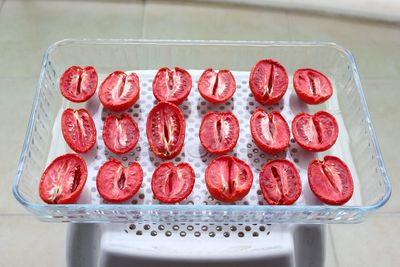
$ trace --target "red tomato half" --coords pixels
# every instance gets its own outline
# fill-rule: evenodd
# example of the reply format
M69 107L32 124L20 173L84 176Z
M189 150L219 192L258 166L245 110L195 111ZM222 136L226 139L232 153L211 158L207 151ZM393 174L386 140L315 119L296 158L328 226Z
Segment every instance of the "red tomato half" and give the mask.
M139 80L138 76L134 73L127 74L121 71L114 71L104 80L100 86L99 93L99 98L104 107L110 110L115 111L121 111L125 110L129 108L139 99L140 93L140 87Z
M215 112L210 112L206 114L201 123L199 135L201 143L206 150L210 153L215 154L221 154L226 153L232 150L235 146L238 140L240 128L239 123L235 115L231 112L223 112L219 113Z
M253 180L253 175L249 166L243 161L237 158L231 156L225 155L212 160L205 171L205 175L206 185L211 195L216 199L225 202L233 202L241 199L247 195L250 190Z
M185 120L182 111L174 104L167 102L160 102L152 108L148 115L146 125L146 132L150 148L156 156L165 159L169 159L173 158L179 154L184 144L185 134Z
M279 112L273 111L268 114L261 108L257 108L253 113L251 117L250 124L251 133L254 141L256 145L266 153L277 153L287 148L289 144L290 138L290 132L288 124L284 118Z
M43 201L49 204L71 204L77 201L85 185L88 173L86 163L79 155L73 154L65 154L53 160L43 173L39 185L39 195Z
M128 167L124 167L121 162L115 159L111 159L104 163L99 170L97 175L96 182L97 189L102 198L109 202L117 203L126 201L133 197L139 190L142 183L143 177L143 172L140 164L136 162L132 162Z
M80 109L76 110L69 108L63 112L62 117L62 124L61 122L62 133L66 142L73 151L80 153L85 153L93 147L96 142L96 136L97 134L95 124L89 112L85 109Z
M195 174L193 168L189 164L184 162L179 164L175 166L175 165L169 162L164 162L157 167L153 174L151 184L154 197L163 203L168 203L170 204L179 202L188 197L192 191L195 181Z
M102 134L104 143L108 149L114 153L119 154L124 154L128 152L134 148L138 142L139 138L139 129L136 123L130 115L126 113L119 115L115 115L111 114L107 116L104 123L103 130Z
M322 103L331 97L333 92L332 86L330 80L323 74L315 70L311 69L298 69L293 76L293 80L294 88L299 98L308 104L318 104Z
M260 103L264 105L271 105L276 103L280 101L283 97L288 87L288 76L286 71L284 67L279 63L275 61L269 59L265 59L257 62L253 67L250 74L249 85L255 99Z
M170 102L177 105L181 104L188 96L191 90L192 84L192 79L190 74L186 70L176 67L173 71L168 68L161 68L157 73L153 81L153 93L155 97L158 101L165 101Z
M60 86L61 94L67 99L73 102L82 102L86 101L93 96L97 88L98 80L98 76L96 71L93 67L89 66L82 68L78 66L72 66L65 71L62 75L60 79Z
M315 160L311 162L308 167L308 179L310 187L314 194L324 203L331 205L341 205L347 202L352 196L354 188L353 181L350 171L346 164L339 158L332 156L325 156L323 161Z
M290 161L286 160L273 160L266 163L262 168L259 175L260 185L263 195L266 201L271 205L290 205L294 203L299 197L302 191L302 186L299 173L295 167Z
M222 103L228 100L232 97L236 90L236 82L234 77L229 70L219 70L217 74L212 68L205 70L201 76L198 83L198 88L201 96L206 100L212 103Z
M316 152L324 151L328 149L334 145L337 139L338 135L338 126L336 120L332 115L324 111L320 111L312 115L304 113L300 113L296 115L292 122L292 130L294 138L299 145L304 149L309 151Z

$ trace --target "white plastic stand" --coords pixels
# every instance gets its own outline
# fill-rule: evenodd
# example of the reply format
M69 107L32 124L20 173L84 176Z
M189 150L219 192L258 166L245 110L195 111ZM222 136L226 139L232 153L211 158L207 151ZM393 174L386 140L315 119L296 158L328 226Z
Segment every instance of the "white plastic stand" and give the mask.
M129 266L142 267L160 266L167 267L227 266L231 267L242 266L307 267L320 267L324 266L325 250L325 225L226 225L186 224L182 225L142 224L69 224L67 232L67 262L68 266L78 267L82 266L115 267Z

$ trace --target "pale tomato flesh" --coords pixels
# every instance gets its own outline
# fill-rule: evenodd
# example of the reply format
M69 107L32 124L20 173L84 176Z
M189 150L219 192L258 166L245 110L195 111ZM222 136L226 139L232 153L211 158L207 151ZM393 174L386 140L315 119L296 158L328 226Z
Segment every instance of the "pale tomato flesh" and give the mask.
M289 127L286 121L280 113L275 111L271 112L267 114L263 109L257 108L253 113L251 117L250 123L251 133L254 141L258 147L267 153L277 153L284 150L289 146L290 136L290 132Z
M336 120L332 115L324 111L320 111L312 115L304 113L299 113L294 119L292 123L292 127L293 135L296 141L300 146L306 150L316 152L324 151L328 149L333 146L337 139L338 135L338 126Z
M133 197L138 191L142 183L143 177L143 171L139 163L133 161L128 167L124 167L121 162L115 159L110 159L109 161L105 162L99 170L97 175L96 182L97 189L100 195L107 201L116 203L126 201Z
M66 142L70 148L79 153L84 153L91 149L94 145L96 141L96 136L97 134L95 124L89 112L85 109L80 109L76 110L69 108L63 112L62 117L62 133Z
M215 112L209 112L203 119L201 124L200 129L199 135L201 143L206 150L210 153L214 154L218 154L225 153L232 150L235 146L238 140L239 136L239 122L234 114L230 112L223 112L219 113Z
M209 192L214 198L223 202L233 202L241 199L247 195L251 187L253 180L253 175L249 166L243 161L237 158L230 156L222 156L211 161L206 170L205 175L206 184Z
M139 80L138 76L134 73L127 74L121 71L115 71L108 76L102 83L99 90L99 98L104 107L111 110L116 111L120 111L125 110L132 106L138 99L140 94L140 87Z
M146 132L149 144L151 149L156 156L166 159L170 159L178 155L183 147L185 135L185 123L182 111L174 104L166 102L159 102L148 114L146 126Z
M75 154L65 154L53 160L43 173L40 180L39 187L39 195L43 201L49 204L71 204L77 201L85 185L88 173L85 161L79 156Z
M92 96L93 96L97 88L98 80L98 76L96 71L93 67L89 66L82 68L78 66L72 66L65 71L62 75L60 79L60 89L63 96L67 99L73 102L83 102L87 100Z
M187 97L191 91L192 83L192 79L190 75L186 70L176 67L172 70L168 68L161 68L157 73L153 81L153 93L155 97L158 101L165 101L170 102L177 105L181 104Z
M201 76L198 83L198 88L200 93L203 98L212 103L222 103L228 100L232 97L236 90L236 82L234 77L229 70L220 70L217 72L212 69L206 69Z
M314 194L324 203L332 205L341 205L349 201L352 196L354 189L353 181L350 170L342 160L333 156L325 156L323 161L315 160L310 163L308 169L308 178L310 187Z
M103 140L107 148L111 151L117 154L122 154L126 153L130 151L137 145L139 138L139 129L136 123L131 116L127 112L122 114L116 115L111 114L106 117L103 128Z
M263 195L266 201L271 205L290 205L294 203L299 197L302 191L302 186L299 173L294 165L290 161L286 160L273 160L266 163L261 170L259 177L260 185Z
M295 90L300 99L302 99L305 103L310 104L318 104L322 103L331 97L333 92L332 86L330 80L322 73L312 69L300 69L295 72L293 78L293 82Z
M267 105L271 105L276 103L280 101L284 95L288 87L288 76L286 71L284 67L278 62L268 59L257 61L253 67L250 74L249 85L254 97L260 104Z
M188 197L192 191L195 181L195 174L193 168L189 164L184 162L179 164L175 166L175 165L169 162L164 162L157 167L153 174L151 184L153 193L156 199L163 203L170 203L170 204L179 202Z

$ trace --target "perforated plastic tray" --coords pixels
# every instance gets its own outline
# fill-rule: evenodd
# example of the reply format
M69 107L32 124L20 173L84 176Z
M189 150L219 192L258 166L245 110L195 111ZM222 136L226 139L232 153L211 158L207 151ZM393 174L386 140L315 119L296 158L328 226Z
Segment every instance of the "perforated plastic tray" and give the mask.
M390 196L390 187L372 127L359 80L352 56L345 49L333 44L301 43L188 42L176 41L91 40L65 40L51 46L45 55L30 122L13 189L16 197L26 208L43 220L52 221L96 222L132 222L152 221L181 222L314 223L360 222L366 214L382 206ZM311 67L322 71L330 78L334 87L334 94L325 104L311 107L301 102L296 96L291 82L283 100L279 104L264 107L265 111L279 110L290 125L294 116L301 111L313 113L323 108L335 116L339 125L339 139L331 149L323 153L312 153L304 151L292 139L289 148L284 152L274 155L263 153L252 141L249 124L251 113L259 105L254 99L248 87L249 71L254 63L262 58L272 58L278 60L287 68L290 78L296 69L302 67ZM192 194L178 205L163 205L153 198L151 190L151 174L161 161L149 149L145 132L146 116L156 102L151 87L157 69L164 66L178 66L188 69L193 79L193 87L188 99L180 105L187 123L184 149L173 161L177 163L184 161L189 162L195 170L196 180ZM62 98L58 86L59 75L70 65L93 65L99 73L99 83L111 72L117 69L136 72L140 79L141 93L139 101L128 111L138 124L140 131L139 143L133 151L122 156L116 155L106 149L101 136L104 118L110 111L104 110L96 95L86 103L74 104ZM60 123L61 114L66 107L86 107L93 116L98 132L96 146L83 156L88 165L88 179L78 203L73 205L46 205L38 197L38 182L45 167L56 157L71 151L62 137ZM255 178L250 192L244 199L231 204L221 203L210 196L204 183L204 171L208 164L215 156L208 154L202 147L198 138L198 132L202 117L209 111L229 111L233 112L239 120L241 130L238 144L230 154L245 160L251 167ZM355 184L355 191L350 201L343 206L337 207L324 205L317 200L310 190L307 180L307 167L310 160L327 154L339 156L347 163L352 173ZM262 197L258 180L259 170L266 161L277 158L285 158L291 160L299 170L303 186L303 193L293 206L269 206ZM113 157L119 159L126 165L133 161L139 161L144 171L144 179L140 190L130 201L118 205L105 203L98 194L95 181L98 169L106 160ZM209 67L217 69L227 68L232 70L237 84L237 90L233 98L225 104L210 104L201 98L197 89L197 81L203 70Z

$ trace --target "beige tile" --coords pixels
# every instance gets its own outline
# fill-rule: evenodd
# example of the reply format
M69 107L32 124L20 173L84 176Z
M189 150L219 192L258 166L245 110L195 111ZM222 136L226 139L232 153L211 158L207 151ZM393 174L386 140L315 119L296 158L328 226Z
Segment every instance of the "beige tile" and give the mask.
M337 255L339 266L366 267L374 267L379 266L392 267L399 266L399 258L398 253L400 249L400 240L399 242L400 229L398 226L400 223L400 215L392 215L388 216L380 216L372 217L363 223L359 224L339 225L329 225L333 242L333 245Z
M39 74L43 56L48 46L44 44L39 44L33 43L29 46L25 43L18 43L6 41L0 41L0 49L3 53L0 53L0 78L28 78L39 77Z
M19 79L0 79L1 88L0 93L0 104L1 122L2 127L0 133L0 146L2 149L2 153L0 153L0 168L2 175L0 183L0 214L17 214L26 213L25 209L16 201L12 194L12 183L16 170L24 139L34 95L36 83L36 79L28 79L23 78Z
M330 231L327 231L326 242L325 260L325 264L324 267L339 267L337 260L336 252L334 249L333 244L333 240Z
M400 111L397 99L400 99L400 87L399 89L400 80L396 81L376 80L372 81L366 81L362 82L365 93L368 106L381 150L390 181L392 185L392 193L391 198L386 205L381 210L381 212L400 212L400 208L398 204L400 201L400 181L397 176L400 172L400 168L398 158L398 153L400 150L400 145L398 141L400 134L400 124L398 123L400 116Z
M290 33L292 40L301 41L326 41L335 42L349 49L355 57L362 78L375 79L383 78L390 79L395 79L400 71L400 53L398 53L400 46L400 29L398 25L394 25L363 20L358 20L341 17L323 16L314 15L310 13L303 13L289 12L288 16Z
M100 1L7 1L2 8L0 18L0 71L0 77L31 76L37 76L43 53L50 44L56 41L67 38L142 38L143 5L142 1L118 1L114 2Z
M380 44L351 44L347 47L353 54L356 60L357 66L362 80L367 79L388 79L392 80L400 78L399 74L400 72L400 53L397 51L400 51L400 45L394 44L388 42Z
M169 39L202 39L225 40L285 40L289 39L286 12L266 7L248 7L244 5L228 5L208 3L199 3L179 1L168 2L160 1L146 1L144 25L144 38Z
M56 224L39 222L38 220L30 216L2 216L0 220L0 256L0 266L11 266L15 267L24 266L66 266L65 253L65 234L66 224Z
M367 44L380 44L388 42L396 44L400 44L400 29L398 25L370 20L366 20L347 17L334 16L325 14L314 14L311 12L306 12L290 11L288 13L288 17L290 32L293 38L302 38L311 41L316 40L335 41L359 41L364 42Z

